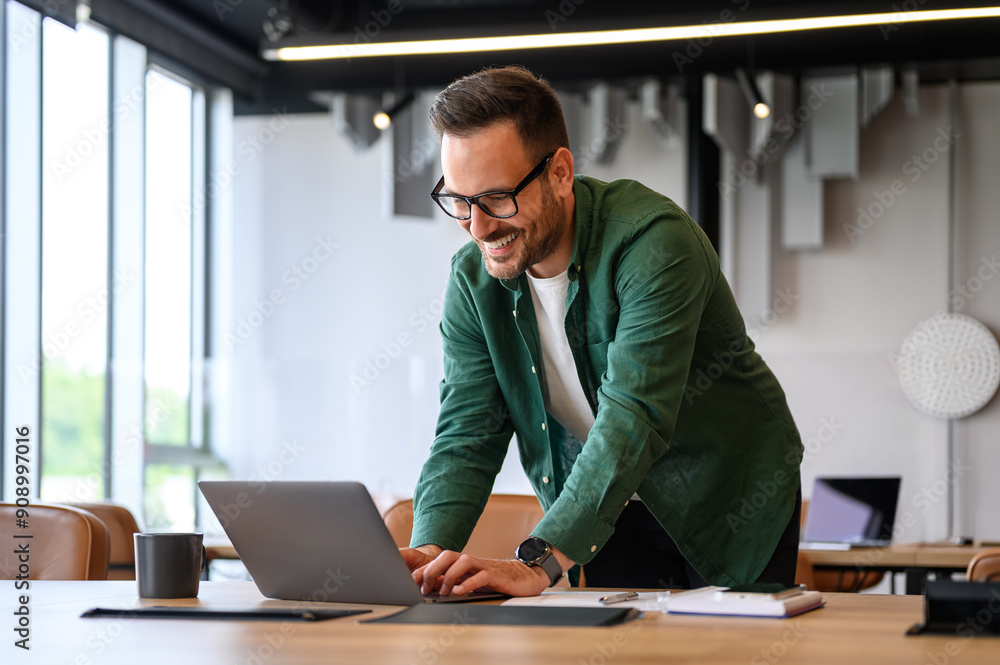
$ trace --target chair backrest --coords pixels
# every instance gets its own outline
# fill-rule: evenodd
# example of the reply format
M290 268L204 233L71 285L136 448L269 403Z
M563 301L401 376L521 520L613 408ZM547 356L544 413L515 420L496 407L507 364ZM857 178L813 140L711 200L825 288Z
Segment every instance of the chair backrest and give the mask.
M856 569L848 571L824 570L815 570L807 551L799 551L797 568L796 583L806 583L808 588L825 592L855 592L873 587L880 583L884 577L884 572ZM804 528L809 502L803 498L801 506L800 529Z
M1000 580L1000 548L981 551L973 557L968 566L967 571L967 581L986 582Z
M512 557L517 546L530 535L531 531L541 519L544 513L536 497L527 495L492 494L463 552L477 557L506 559ZM404 547L409 545L413 521L413 509L412 500L405 500L396 504L385 513L384 520L397 546Z
M817 588L814 569L813 565L806 552L800 550L798 554L796 574L794 580L795 584L805 584L807 589L814 590Z
M72 506L34 503L27 507L26 528L17 527L17 505L0 503L0 542L7 543L0 554L0 579L17 579L20 563L13 547L26 543L30 553L30 580L102 580L107 578L109 562L109 544L108 529L102 521L89 512ZM15 538L13 536L31 534L32 538Z
M88 511L104 522L108 530L109 538L109 568L107 579L112 580L135 580L135 562L134 539L133 534L141 531L133 514L126 507L113 503L102 502L98 503L75 503L70 505Z

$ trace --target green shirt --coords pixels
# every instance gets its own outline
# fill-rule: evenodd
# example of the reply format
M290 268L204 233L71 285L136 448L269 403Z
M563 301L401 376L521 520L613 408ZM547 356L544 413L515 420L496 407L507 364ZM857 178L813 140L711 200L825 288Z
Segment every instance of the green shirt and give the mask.
M545 411L539 338L527 277L499 281L486 273L478 246L471 242L455 254L440 326L444 352L444 379L440 385L441 407L435 439L415 492L414 546L429 543L460 551L466 543L488 497L512 436L516 435L521 462L546 513L533 532L582 565L589 562L610 537L623 507L635 491L670 535L688 561L711 584L730 585L754 581L770 559L794 509L803 446L777 380L754 349L715 252L702 230L671 200L633 181L604 182L578 175L575 184L575 246L568 272L566 331L581 383L597 418L584 445L578 443Z

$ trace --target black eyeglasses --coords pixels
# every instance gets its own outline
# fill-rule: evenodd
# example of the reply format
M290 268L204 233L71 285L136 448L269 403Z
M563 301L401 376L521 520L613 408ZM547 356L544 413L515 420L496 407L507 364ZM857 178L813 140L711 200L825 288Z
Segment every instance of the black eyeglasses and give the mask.
M489 192L470 197L439 193L445 184L443 175L432 192L431 197L441 208L449 216L459 220L466 220L471 218L472 204L476 205L488 215L502 219L511 217L517 214L518 210L516 196L544 171L547 164L556 152L552 151L541 160L513 190Z

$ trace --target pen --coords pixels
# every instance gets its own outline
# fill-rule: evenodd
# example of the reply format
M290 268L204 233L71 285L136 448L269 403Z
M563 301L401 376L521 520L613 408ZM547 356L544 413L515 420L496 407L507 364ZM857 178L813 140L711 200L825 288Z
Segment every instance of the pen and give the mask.
M603 604L612 604L638 599L638 594L635 592L626 592L624 593L614 594L606 596L600 598L600 602Z

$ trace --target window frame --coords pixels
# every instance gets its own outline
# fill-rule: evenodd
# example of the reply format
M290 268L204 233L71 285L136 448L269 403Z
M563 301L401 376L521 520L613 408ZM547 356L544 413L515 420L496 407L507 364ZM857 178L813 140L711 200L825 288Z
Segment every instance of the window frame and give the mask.
M213 225L229 207L206 197L211 167L224 162L218 148L229 145L212 134L232 124L232 92L110 29L95 23L91 24L108 35L108 163L107 350L105 368L103 496L144 515L147 468L160 464L191 467L196 481L205 468L225 468L224 462L213 452L220 427L212 419L210 344L212 287ZM42 139L43 15L19 3L0 0L0 97L4 120L0 125L0 223L0 379L0 429L0 499L13 500L14 468L6 453L13 449L16 425L30 424L34 459L31 480L32 501L38 500L41 485L42 423L42 365L26 385L18 376L17 365L28 354L42 354L41 302ZM186 445L166 445L146 438L145 349L145 283L143 266L145 246L146 73L153 69L192 87L191 186L191 343L188 429ZM34 34L17 49L8 48L12 13L15 25L37 24ZM128 269L139 282L134 292L118 294L112 288L117 270ZM120 116L116 103L130 88L138 109ZM196 525L200 523L200 502L196 487L191 502ZM12 294L8 271L18 274L17 294ZM12 122L24 129L24 136L12 135ZM24 229L9 234L14 217ZM141 92L134 87L137 76L143 77ZM20 169L10 169L16 151ZM7 327L15 318L20 322L13 332ZM12 200L7 192L21 192ZM16 109L8 105L17 97Z

